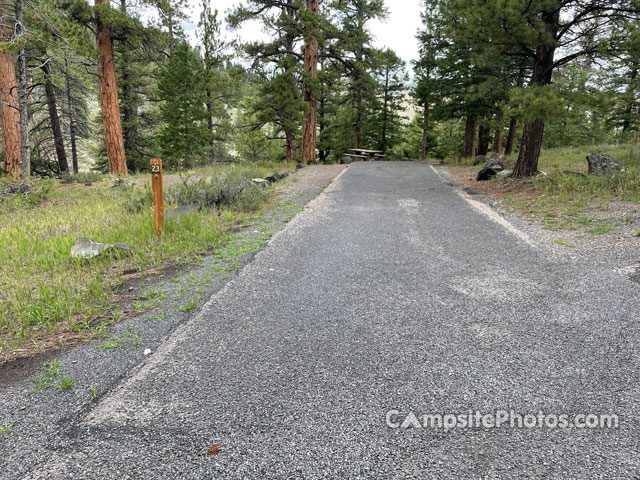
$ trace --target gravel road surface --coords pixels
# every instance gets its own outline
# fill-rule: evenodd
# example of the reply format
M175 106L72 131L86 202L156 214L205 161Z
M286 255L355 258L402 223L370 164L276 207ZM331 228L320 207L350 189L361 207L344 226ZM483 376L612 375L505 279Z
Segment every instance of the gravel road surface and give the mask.
M325 478L640 479L640 334L640 285L601 262L562 257L533 242L518 227L444 183L432 168L419 162L354 164L267 244L234 280L212 296L194 318L183 324L134 370L96 402L67 416L32 442L32 452L4 451L0 454L21 458L8 464L1 478L187 478L200 479ZM575 419L599 421L606 415L617 415L618 428L580 428ZM447 428L429 424L425 415L461 415ZM462 422L480 412L483 424L464 427ZM498 429L491 426L491 415L510 416ZM551 427L555 420L567 419L567 428Z

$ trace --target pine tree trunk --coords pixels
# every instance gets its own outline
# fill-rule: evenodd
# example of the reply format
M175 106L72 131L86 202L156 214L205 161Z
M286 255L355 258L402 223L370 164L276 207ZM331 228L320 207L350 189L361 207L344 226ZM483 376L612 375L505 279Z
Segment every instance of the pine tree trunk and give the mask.
M463 150L461 154L461 158L471 158L475 157L475 143L476 123L476 119L473 115L466 118L465 130L464 139Z
M544 133L544 120L528 120L524 127L522 141L517 161L514 168L513 177L521 177L537 175L538 164ZM540 45L536 50L536 55L531 82L532 85L543 86L551 84L554 64L555 44ZM560 19L559 9L548 12L544 12L542 17L548 34L553 38L559 27Z
M325 110L326 100L324 95L321 95L319 99L319 111L318 120L320 136L321 140L323 138L323 134L326 129L326 123ZM323 148L319 148L319 158L322 163L326 162L328 158L329 151Z
M517 119L513 117L510 121L509 132L508 131L507 141L505 149L505 155L509 155L512 154L515 141L517 126Z
M96 11L97 29L98 63L98 74L101 98L102 115L109 169L110 173L120 176L127 175L127 169L121 123L116 80L115 64L112 41L108 26L100 21L100 15ZM109 0L96 0L96 4L109 4Z
M421 160L426 162L427 154L428 143L429 117L429 106L428 104L424 107L423 130L421 149Z
M76 133L76 128L74 119L70 80L68 60L65 57L65 88L67 100L67 106L68 110L67 112L69 119L69 126L70 140L72 152L72 166L74 174L78 174L79 169L78 164Z
M489 129L482 125L478 129L478 155L487 155L490 147L489 136L490 132Z
M290 163L295 163L296 161L295 133L291 131L285 131L286 143L286 161Z
M316 163L317 123L317 100L316 86L319 44L317 39L313 37L309 37L305 45L304 66L304 101L309 105L305 112L303 122L303 138L302 159L303 163L308 164ZM306 0L307 10L317 15L319 8L319 0Z
M544 133L544 121L540 120L533 120L526 123L524 127L522 142L517 162L514 169L513 176L518 177L533 176L537 174L538 159L540 154L543 135Z
M4 157L4 170L6 175L15 178L20 177L20 116L16 99L17 93L14 59L10 52L5 49L0 50L0 126L2 130L2 141ZM10 30L0 26L0 41L9 41L11 34Z
M502 120L499 127L496 131L494 138L494 152L498 154L502 154L503 139L503 135Z
M54 139L55 147L60 173L68 173L69 169L64 144L63 136L57 109L54 86L51 80L51 69L48 61L43 63L41 68L44 73L44 82L45 92L52 132Z
M21 178L28 178L30 175L30 150L29 127L28 101L29 97L29 85L24 37L25 33L23 18L22 0L15 0L16 33L19 38L18 65L18 100L20 131L20 150Z
M358 85L356 88L356 97L355 102L356 116L354 134L354 148L357 149L362 148L362 138L363 126L364 118L362 110L363 106L363 96L362 87Z
M207 112L207 119L209 138L209 159L212 163L214 160L214 131L213 112L212 103L211 99L212 95L211 89L207 87L206 92L207 99L205 103L206 108Z

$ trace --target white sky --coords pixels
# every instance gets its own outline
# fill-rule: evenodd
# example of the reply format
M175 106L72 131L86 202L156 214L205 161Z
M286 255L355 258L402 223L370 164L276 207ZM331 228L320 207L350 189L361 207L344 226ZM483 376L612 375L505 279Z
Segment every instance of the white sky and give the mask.
M389 47L393 50L410 65L411 61L417 59L418 47L415 35L421 25L421 0L385 0L389 13L389 18L385 22L375 21L370 22L369 27L375 38L374 45L379 48ZM226 30L226 24L223 29L228 39L236 38L241 35L244 40L259 40L262 34L260 27L257 23L249 23L232 33ZM190 38L194 38L194 30L200 16L200 0L189 0L191 10L190 14L193 25L185 26L186 32ZM218 10L223 21L227 11L242 2L238 0L211 0L212 8Z

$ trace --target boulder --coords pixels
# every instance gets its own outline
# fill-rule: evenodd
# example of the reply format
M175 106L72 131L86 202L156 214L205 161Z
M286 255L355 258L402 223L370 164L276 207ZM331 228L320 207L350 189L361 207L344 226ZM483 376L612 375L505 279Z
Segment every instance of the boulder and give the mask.
M353 158L345 155L345 156L342 157L340 164L347 165L351 164L353 162Z
M269 181L265 179L259 178L255 178L251 180L253 183L261 186L265 188L267 188L271 185Z
M610 176L623 170L620 164L618 164L612 157L596 152L594 152L587 156L589 174L597 176Z
M498 166L493 166L495 167L485 167L479 171L476 180L479 181L487 181L496 176L502 169L502 168Z
M122 178L117 178L119 179L114 180L110 186L108 187L110 188L125 187L131 186L134 184L130 181Z
M298 170L305 168L305 166L301 163L297 163L296 168Z
M482 155L477 155L475 158L474 162L474 166L486 164L486 163L488 159L486 156Z
M492 167L498 165L504 169L509 163L509 159L503 155L498 154L494 153L485 161L484 166L487 167Z
M502 170L496 175L501 178L506 178L510 177L513 173L513 170Z
M124 244L106 244L95 242L87 238L78 238L71 247L71 257L78 259L88 259L100 256L104 254L113 253L125 253L129 254L135 252L135 247Z
M287 177L289 173L282 173L274 172L273 174L265 178L268 182L273 183L274 183L283 179Z

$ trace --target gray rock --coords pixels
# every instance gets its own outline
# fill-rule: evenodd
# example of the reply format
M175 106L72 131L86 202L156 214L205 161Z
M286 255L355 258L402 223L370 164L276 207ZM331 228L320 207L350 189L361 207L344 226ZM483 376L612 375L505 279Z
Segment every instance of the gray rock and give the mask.
M134 184L130 181L122 178L117 178L119 179L114 180L110 186L108 187L110 188L125 187L131 186Z
M513 174L513 170L503 170L499 172L497 176L501 178L505 178L509 177Z
M271 175L265 178L265 180L269 181L270 183L274 183L278 181L282 180L288 176L288 173L280 173L276 172Z
M296 166L296 168L297 170L305 168L305 165L301 164L303 163L298 163Z
M351 164L353 162L353 158L349 156L343 156L341 160L340 164L347 165Z
M509 163L509 159L503 155L498 154L494 153L485 161L484 166L487 167L500 166L502 169L506 168Z
M135 247L124 244L106 244L95 242L87 238L78 238L71 247L71 257L74 258L88 259L100 256L109 253L127 253L129 254L135 252Z
M488 158L486 156L482 155L477 155L475 158L474 162L474 166L486 164L486 163L488 160Z
M502 170L501 167L485 167L479 171L476 180L479 181L487 181L494 177Z
M268 180L260 178L254 178L256 179L252 179L252 182L265 188L269 188L271 184L270 183Z
M178 220L182 217L199 211L199 207L198 204L192 204L184 206L174 209L165 211L165 217L171 219Z
M596 152L594 152L586 157L588 162L589 174L597 176L609 176L624 170L622 168L612 157Z

